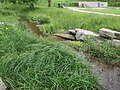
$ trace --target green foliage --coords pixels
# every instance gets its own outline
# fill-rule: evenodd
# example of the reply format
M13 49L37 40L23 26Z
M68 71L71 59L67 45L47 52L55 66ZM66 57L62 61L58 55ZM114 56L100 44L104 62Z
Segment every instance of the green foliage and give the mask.
M84 64L85 59L81 56L75 53L75 51L71 48L61 43L47 41L47 40L33 36L31 33L26 30L24 30L22 26L18 26L15 28L7 31L3 29L1 29L4 34L5 35L0 35L0 61L1 59L0 66L0 75L10 90L46 90L75 90L73 89L80 90L96 90L96 77L92 74L90 70L90 66ZM18 24L21 25L23 24Z
M51 23L52 24L46 24L42 25L39 27L42 32L50 34L55 33L56 32L55 28L56 29L55 25Z
M39 0L11 0L8 2L18 3L16 2L21 3L35 3Z
M89 40L88 39L84 45L85 47L85 52L86 52L91 55L91 56L96 57L103 61L108 63L115 64L119 65L120 63L120 49L116 47L111 43L112 44L104 42L100 43L99 43Z
M29 21L34 23L41 24L39 25L44 24L49 24L50 22L50 17L45 14L40 14L36 16L28 16Z
M120 25L119 20L120 22L120 17L107 16L99 15L91 14L93 15L89 14L83 13L72 11L66 9L56 8L42 8L38 10L33 11L35 12L31 12L28 14L32 14L34 13L38 14L40 13L45 14L51 18L50 24L41 26L40 28L42 28L39 30L44 31L46 31L51 33L52 32L50 31L54 31L52 33L59 32L62 29L67 30L71 28L78 28L87 29L93 31L98 32L99 29L105 27L103 28L108 28L118 31L120 31ZM52 26L53 27L56 27L51 30L51 24ZM45 30L44 28L45 26Z
M120 2L109 2L109 6L120 7Z

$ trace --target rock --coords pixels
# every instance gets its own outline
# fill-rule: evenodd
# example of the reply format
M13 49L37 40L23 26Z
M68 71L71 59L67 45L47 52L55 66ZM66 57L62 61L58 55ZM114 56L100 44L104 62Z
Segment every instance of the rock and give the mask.
M0 90L6 90L6 86L5 85L1 78L0 79Z
M112 40L108 40L107 43L111 43L111 44L115 45L115 46L120 48L120 40L114 39Z
M117 39L120 39L120 32L115 32L115 35Z
M82 30L84 29L76 28L75 29L76 33L77 32L81 30Z
M99 30L99 35L102 37L114 39L114 38L119 39L120 39L120 32L114 31L109 29L103 28Z
M66 39L71 40L75 40L75 37L73 35L67 34L53 34L56 36Z
M69 33L75 35L76 33L76 31L74 30L68 30Z
M98 37L99 35L91 31L80 29L75 29L76 33L77 32L75 36L76 40L83 40L83 41L88 38L92 36L93 37Z
M118 47L120 47L120 40L118 40L114 39L113 42L114 45Z
M106 40L104 38L99 36L95 36L95 40L98 42L104 42Z

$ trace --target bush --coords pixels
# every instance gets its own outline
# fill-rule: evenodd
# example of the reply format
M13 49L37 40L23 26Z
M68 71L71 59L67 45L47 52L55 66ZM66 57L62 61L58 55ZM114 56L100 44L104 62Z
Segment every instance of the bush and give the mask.
M39 24L49 24L50 22L50 17L44 14L41 14L37 16L29 16L28 18L30 22L33 22Z
M78 7L78 3L76 2L71 2L73 3L69 3L68 5L74 7Z

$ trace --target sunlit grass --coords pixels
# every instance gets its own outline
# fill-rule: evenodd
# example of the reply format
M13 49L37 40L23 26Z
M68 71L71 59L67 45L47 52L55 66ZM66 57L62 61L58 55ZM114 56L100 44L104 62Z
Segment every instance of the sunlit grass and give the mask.
M119 20L120 22L120 17L106 16L100 15L96 15L83 13L72 11L66 9L52 8L41 8L37 10L29 13L29 15L34 16L34 14L41 14L39 13L45 14L51 18L51 24L43 25L40 26L40 30L42 30L48 33L60 32L58 31L62 29L67 30L73 28L78 28L87 29L93 31L98 32L100 28L104 28L103 27L112 29L118 31L120 31L120 27ZM52 23L52 27L51 25Z
M112 14L120 14L120 8L119 7L113 8L115 7L111 8L97 8L99 9L95 8L97 9L92 8L88 9L90 8L82 9L82 10L95 12L107 13Z

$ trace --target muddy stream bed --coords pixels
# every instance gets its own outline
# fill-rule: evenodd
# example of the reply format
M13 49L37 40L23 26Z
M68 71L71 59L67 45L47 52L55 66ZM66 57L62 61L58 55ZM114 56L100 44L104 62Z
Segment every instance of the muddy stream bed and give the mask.
M92 59L90 63L92 68L93 73L95 73L100 79L99 78L98 84L104 88L104 90L120 90L120 68L119 68L115 66L110 65L97 61L99 60L94 59L93 61Z
M120 90L120 68L119 68L115 66L110 65L100 62L98 62L100 61L96 59L92 59L91 62L87 62L90 63L93 74L94 73L100 78L98 82L99 86L100 86L105 89L101 89L103 90ZM39 29L39 28L35 23L29 22L25 16L18 16L20 17L20 21L26 21L28 26L29 26L33 34L35 34L39 36L46 36L46 34L42 33ZM52 41L68 41L68 40L52 35L47 35L48 39Z

